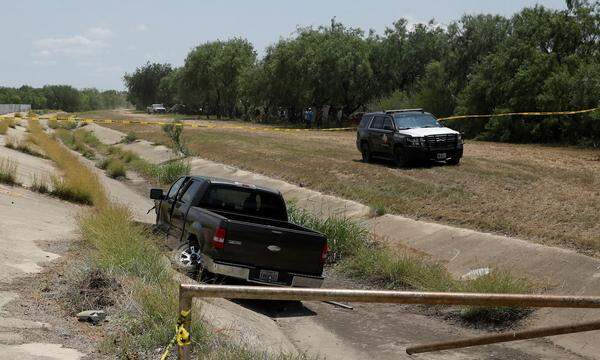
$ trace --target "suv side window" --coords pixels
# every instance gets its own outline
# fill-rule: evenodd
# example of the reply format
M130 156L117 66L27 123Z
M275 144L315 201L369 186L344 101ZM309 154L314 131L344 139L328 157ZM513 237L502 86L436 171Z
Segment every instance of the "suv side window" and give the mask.
M394 129L393 122L391 118L390 117L386 117L384 120L383 127L385 129Z
M382 116L375 116L375 117L370 127L372 129L382 129L383 127L383 121L384 117Z
M185 177L181 177L183 178L178 179L171 187L167 195L167 198L170 199L174 199L177 194L177 193L184 182L186 178Z
M364 115L361 120L358 127L361 128L365 128L368 126L369 122L373 117L372 115Z

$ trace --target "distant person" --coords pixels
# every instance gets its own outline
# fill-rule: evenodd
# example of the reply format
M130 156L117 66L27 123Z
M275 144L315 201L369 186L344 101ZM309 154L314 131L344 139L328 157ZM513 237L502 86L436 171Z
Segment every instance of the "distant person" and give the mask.
M314 114L312 108L308 108L306 112L305 111L305 115L306 127L311 129L314 116Z

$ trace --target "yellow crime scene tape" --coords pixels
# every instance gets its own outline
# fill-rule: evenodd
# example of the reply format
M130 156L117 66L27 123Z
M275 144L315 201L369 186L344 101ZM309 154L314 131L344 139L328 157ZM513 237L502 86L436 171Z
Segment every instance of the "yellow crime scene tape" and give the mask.
M176 342L178 346L189 346L191 343L189 332L186 330L184 325L188 318L190 314L190 310L186 311L182 310L179 317L177 324L175 327L175 334L172 339L166 347L164 352L160 359L166 360Z
M459 115L447 117L438 118L439 121L448 120L474 118L500 117L509 116L542 116L565 115L572 115L577 114L588 113L596 111L600 109L600 107L595 108L580 110L568 111L546 112L517 112L494 114L466 115Z
M126 125L138 125L161 126L169 125L194 128L217 129L226 129L256 131L289 132L323 131L327 132L348 131L356 130L356 127L323 128L324 129L302 128L261 127L240 125L228 125L200 124L192 122L175 122L136 120L99 119L85 118L81 118L74 115L56 115L45 119L56 121L79 122L88 123ZM458 115L446 117L438 118L439 121L462 119L487 118L496 117L519 116L552 116L571 115L589 113L600 110L600 107L590 109L567 111L543 112L516 112L493 114ZM44 120L34 114L30 114L26 118L34 120ZM1 119L7 116L0 116Z

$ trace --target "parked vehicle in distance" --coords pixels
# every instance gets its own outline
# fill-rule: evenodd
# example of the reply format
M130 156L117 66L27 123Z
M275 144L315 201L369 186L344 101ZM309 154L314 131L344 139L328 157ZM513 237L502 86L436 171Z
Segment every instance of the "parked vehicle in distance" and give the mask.
M215 274L261 284L301 287L320 287L323 281L323 269L328 253L327 238L322 234L289 222L286 205L280 192L262 187L226 180L193 176L185 176L173 183L166 195L161 189L152 189L149 196L155 200L156 224L168 234L168 247L179 249L178 260L182 266L210 274Z
M404 167L418 160L423 161L427 160L442 161L452 165L458 165L463 155L463 140L460 133L447 127L442 126L432 114L425 112L421 109L404 109L402 110L392 110L364 114L358 126L356 144L364 162L370 162L374 157L394 160L398 167Z
M162 105L164 104L152 104L152 105L147 107L147 113L150 114L162 113L166 113L166 108Z

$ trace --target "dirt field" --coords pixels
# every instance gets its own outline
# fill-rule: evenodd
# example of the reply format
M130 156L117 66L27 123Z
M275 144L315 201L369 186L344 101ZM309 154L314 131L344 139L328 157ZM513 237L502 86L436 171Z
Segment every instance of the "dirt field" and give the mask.
M398 169L389 163L364 164L360 160L360 153L355 149L355 132L292 132L252 131L227 127L231 125L248 125L230 121L209 121L226 127L211 129L186 129L185 139L191 151L205 158L226 163L279 178L324 192L361 202L386 212L519 237L550 245L556 245L596 254L600 246L600 150L468 141L465 146L465 156L459 167L432 165L425 165L408 169ZM159 127L111 125L124 132L133 131L141 138L158 143L170 144ZM122 112L95 113L95 117L128 118L149 118L142 114L130 114Z

